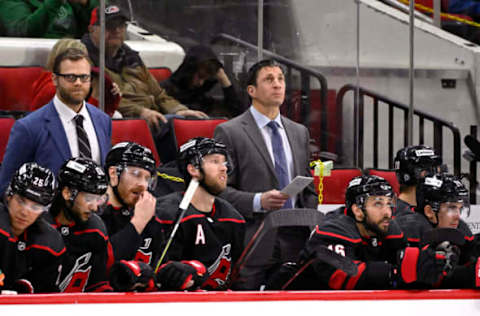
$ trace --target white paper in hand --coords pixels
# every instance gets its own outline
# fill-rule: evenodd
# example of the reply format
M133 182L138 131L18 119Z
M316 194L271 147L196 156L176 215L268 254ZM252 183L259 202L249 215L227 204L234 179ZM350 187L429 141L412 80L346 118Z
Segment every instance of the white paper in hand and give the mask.
M308 185L313 181L313 177L297 176L285 187L280 191L292 197L296 196L299 193Z

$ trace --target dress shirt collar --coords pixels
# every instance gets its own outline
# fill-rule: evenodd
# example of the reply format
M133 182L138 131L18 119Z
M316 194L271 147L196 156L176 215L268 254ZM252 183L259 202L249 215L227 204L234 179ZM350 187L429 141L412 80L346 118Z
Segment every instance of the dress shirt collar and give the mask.
M250 111L259 129L263 129L271 120L271 119L261 113L256 109L252 106L251 105L250 110ZM279 113L274 120L274 121L278 123L279 128L283 129L283 126L280 113Z
M84 101L81 108L81 110L77 113L74 111L59 99L57 95L55 95L53 102L56 110L58 113L62 121L71 122L76 115L80 114L85 118L89 117L88 116L88 112L85 105Z

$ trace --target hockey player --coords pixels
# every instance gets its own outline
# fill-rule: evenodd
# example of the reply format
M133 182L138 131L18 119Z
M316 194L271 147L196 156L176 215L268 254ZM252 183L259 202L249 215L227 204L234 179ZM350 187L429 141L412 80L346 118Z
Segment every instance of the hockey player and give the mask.
M112 287L108 286L107 265L113 264L113 256L106 229L102 220L96 213L100 205L106 202L107 181L104 170L92 160L84 158L73 158L68 160L61 166L58 176L59 189L46 218L62 235L67 251L63 258L61 275L59 287L61 292L73 292L110 291Z
M416 187L420 180L424 178L427 173L433 173L439 171L442 161L440 156L436 154L432 147L424 145L417 145L403 148L398 151L395 160L395 165L397 178L400 185L400 193L397 200L397 204L394 216L404 213L404 212L409 213L413 212L413 208L417 205L417 192Z
M183 174L187 187L192 178L197 179L200 183L182 220L178 230L167 253L169 260L198 260L206 267L209 277L203 284L198 284L204 289L220 290L227 288L232 267L240 255L243 249L244 227L245 221L232 205L218 196L226 187L228 174L232 168L226 146L219 142L209 138L198 137L190 140L180 148L178 162L179 168ZM166 223L174 223L179 213L178 206L184 195L180 192L176 192L159 199L157 208L159 217ZM177 273L178 279L171 275L169 266L180 264L172 261L163 265L158 272L157 281L166 283L168 288L170 283L176 284L184 282L181 275ZM182 261L183 265L190 262Z
M0 290L15 290L22 293L58 292L58 287L57 281L59 274L62 256L65 252L65 246L59 233L54 229L42 218L42 214L47 211L55 195L56 186L54 174L49 170L34 163L25 163L17 170L8 187L5 194L5 205L0 204L0 268L4 274L5 278L0 284Z
M156 199L147 189L153 189L156 175L156 164L155 159L150 149L133 142L123 142L115 145L107 155L105 167L109 184L107 191L108 195L108 202L102 210L101 216L104 221L112 243L115 260L137 260L152 265L158 257L163 241L163 228L155 214Z
M309 288L325 289L385 289L402 287L415 282L424 286L430 286L438 279L443 270L444 260L440 257L436 260L436 251L429 246L421 250L417 248L407 248L403 233L392 220L392 209L395 204L395 196L392 188L384 178L373 176L360 176L351 180L346 191L346 203L347 215L340 215L331 218L315 228L302 254L303 262L307 262L315 256L315 248L320 247L327 248L336 253L349 258L357 264L358 270L357 274L350 275L319 258L311 263L309 272L311 280L316 283Z
M480 254L480 247L466 224L460 217L463 212L468 212L469 203L468 192L458 177L446 174L432 174L425 177L417 187L420 193L417 201L418 205L413 213L404 213L396 217L396 221L403 230L412 246L422 247L427 243L433 244L447 240L450 244L454 245L455 255L452 260L458 259L459 263L449 274L435 285L436 287L453 288L467 288L480 287L480 276L478 272L480 265L478 258ZM433 241L428 235L438 236ZM450 235L452 230L459 233L455 235ZM450 234L442 236L445 232Z

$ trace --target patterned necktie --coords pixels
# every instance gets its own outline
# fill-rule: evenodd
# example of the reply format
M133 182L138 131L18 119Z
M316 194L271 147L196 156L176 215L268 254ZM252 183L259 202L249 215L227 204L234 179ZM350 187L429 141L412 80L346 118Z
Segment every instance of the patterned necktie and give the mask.
M90 145L87 134L83 127L83 122L84 118L82 115L78 115L74 117L74 120L76 124L76 130L77 134L78 142L79 157L89 158L90 159L92 158Z
M267 125L272 131L272 147L274 158L274 162L276 175L279 183L280 189L283 189L289 182L287 164L286 157L281 136L278 130L279 126L277 122L271 120ZM292 203L291 199L288 199L282 208L292 208Z

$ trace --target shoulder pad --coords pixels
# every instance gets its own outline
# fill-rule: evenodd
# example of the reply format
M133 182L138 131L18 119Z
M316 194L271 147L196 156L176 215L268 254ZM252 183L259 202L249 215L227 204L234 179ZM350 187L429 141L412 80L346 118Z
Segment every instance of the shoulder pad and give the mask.
M343 215L339 215L329 219L320 225L316 226L315 232L312 236L312 238L319 238L333 240L339 240L343 243L348 242L346 243L357 244L361 243L362 239L355 225L355 221L351 217Z

